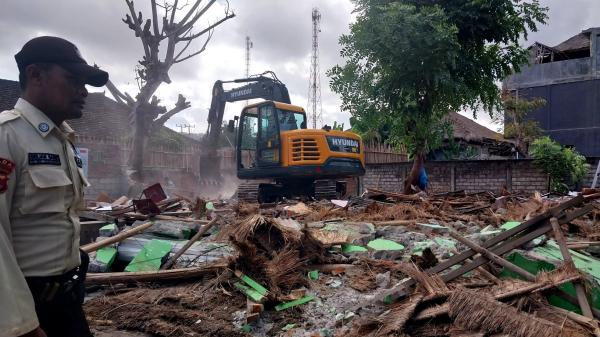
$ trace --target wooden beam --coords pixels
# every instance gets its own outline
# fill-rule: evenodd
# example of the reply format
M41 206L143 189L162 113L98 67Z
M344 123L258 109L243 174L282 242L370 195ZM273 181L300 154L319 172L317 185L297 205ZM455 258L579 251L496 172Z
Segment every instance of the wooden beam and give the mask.
M453 230L450 230L450 236L460 242L464 244L468 247L474 250L491 261L523 277L529 281L535 281L536 277L532 274L516 265L513 264L503 258L484 248L476 244L462 236Z
M566 241L559 223L557 219L554 217L550 219L551 225L554 233L555 239L558 244L560 248L561 253L563 257L564 263L567 267L575 269L576 268L572 259L572 257L567 246ZM583 284L580 282L575 282L574 284L577 296L578 302L584 316L589 318L593 318L593 314L587 298Z
M176 262L178 258L182 255L197 241L211 228L218 222L218 218L215 218L206 225L201 228L192 238L187 241L185 245L170 258L161 268L161 270L166 270L171 268Z
M146 272L126 272L104 273L88 273L84 284L92 285L95 284L111 284L118 283L141 282L160 282L196 278L219 271L226 269L228 265L226 262L217 262L205 267L187 268Z
M116 235L101 241L91 243L80 247L84 252L88 253L93 252L99 249L110 245L114 243L119 242L127 238L142 232L152 226L153 224L152 222L148 222L141 225L120 233Z

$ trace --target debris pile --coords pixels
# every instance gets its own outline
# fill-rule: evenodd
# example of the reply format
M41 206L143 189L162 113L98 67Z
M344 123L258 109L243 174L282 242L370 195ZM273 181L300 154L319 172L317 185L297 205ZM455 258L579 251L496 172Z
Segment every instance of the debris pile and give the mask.
M119 210L125 219L136 220L130 228L119 231L119 226L102 227L99 234L105 237L83 249L97 251L87 282L94 292L84 305L91 323L96 329L112 328L139 331L161 336L237 336L512 336L519 337L550 336L600 336L598 321L600 314L600 261L595 258L600 246L594 239L598 236L596 193L574 196L553 196L508 194L498 197L490 193L469 194L457 192L440 195L404 195L370 189L364 196L343 200L302 202L288 201L263 205L216 201L208 202L178 198L153 202L162 214L141 214L125 205ZM111 259L118 261L125 256L132 259L122 272L107 268ZM169 211L173 218L161 218ZM141 249L133 254L133 246Z

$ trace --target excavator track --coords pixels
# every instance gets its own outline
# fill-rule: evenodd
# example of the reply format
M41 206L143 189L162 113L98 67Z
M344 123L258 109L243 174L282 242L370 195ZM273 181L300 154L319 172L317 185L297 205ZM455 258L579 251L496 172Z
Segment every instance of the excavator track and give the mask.
M314 184L315 194L314 196L316 200L327 199L325 200L337 199L336 180L316 180Z
M239 184L236 192L238 201L249 202L255 203L258 202L259 182L249 182L247 183L243 183Z

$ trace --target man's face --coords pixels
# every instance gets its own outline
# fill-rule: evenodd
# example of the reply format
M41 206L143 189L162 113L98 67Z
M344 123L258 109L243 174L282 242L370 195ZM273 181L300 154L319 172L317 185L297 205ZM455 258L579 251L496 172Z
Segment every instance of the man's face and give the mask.
M41 83L41 87L45 105L41 110L51 113L56 116L62 116L65 120L72 119L76 119L82 117L82 110L88 93L85 87L84 79L76 76L72 74L65 69L57 65L52 65L49 69L45 71Z

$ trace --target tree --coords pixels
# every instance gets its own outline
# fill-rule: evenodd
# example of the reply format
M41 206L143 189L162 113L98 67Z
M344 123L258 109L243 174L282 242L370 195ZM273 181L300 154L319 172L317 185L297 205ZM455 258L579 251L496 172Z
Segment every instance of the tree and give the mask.
M550 178L550 190L561 193L568 193L570 185L577 184L581 182L589 170L589 164L586 163L586 158L573 149L564 147L552 140L547 135L534 141L531 147L531 154L534 159L534 164L544 171Z
M157 4L155 0L150 0L152 13L152 17L144 20L141 10L137 13L133 0L125 0L129 10L123 22L131 29L140 40L143 48L144 54L136 69L139 91L134 100L128 93L122 93L110 82L106 85L117 101L128 104L131 108L131 114L134 127L132 155L130 159L130 167L136 174L136 180L143 181L143 173L144 149L149 135L158 127L163 125L170 118L181 111L190 107L190 103L180 94L174 108L168 111L164 107L159 105L160 101L154 94L162 83L172 83L168 73L172 66L198 55L204 51L213 34L215 28L235 16L226 1L225 13L220 19L200 30L195 30L195 26L199 19L212 7L216 0L210 0L201 8L202 0L194 0L190 7L189 3L178 8L178 0L174 0L172 4L166 1L161 5ZM192 42L204 37L203 45L195 51L185 54ZM158 13L160 9L165 13L159 22ZM162 54L159 49L161 44L167 48ZM180 11L180 20L176 22L176 15Z
M404 144L414 159L412 170L405 182L404 191L409 194L412 185L416 185L419 172L426 154L441 143L443 118L448 112L469 108L476 112L481 108L489 112L500 107L499 89L496 83L527 62L529 53L518 45L519 39L531 31L537 31L537 24L546 22L546 8L541 8L537 1L527 2L516 0L354 0L357 21L350 26L350 33L340 38L341 54L346 60L345 65L333 67L328 73L332 90L340 94L342 99L342 109L351 113L354 121L378 129L378 125L388 125L390 132L388 142L395 145Z
M519 152L525 154L529 153L529 145L536 139L542 136L543 131L540 127L537 121L528 118L528 114L532 111L542 107L547 104L543 98L521 98L506 91L502 93L502 112L493 118L494 122L504 123L504 137L508 139L515 139L517 148Z

